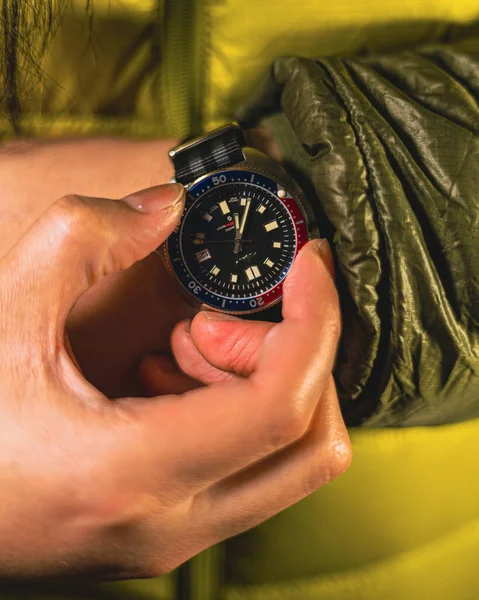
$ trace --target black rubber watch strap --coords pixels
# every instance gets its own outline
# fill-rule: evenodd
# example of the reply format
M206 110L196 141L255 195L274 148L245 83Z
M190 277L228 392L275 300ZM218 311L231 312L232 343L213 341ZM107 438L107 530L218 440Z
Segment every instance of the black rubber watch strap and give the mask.
M174 165L176 181L185 185L208 173L240 163L245 159L243 151L245 139L241 128L235 125L230 125L209 133L204 136L185 142L170 152L170 157Z

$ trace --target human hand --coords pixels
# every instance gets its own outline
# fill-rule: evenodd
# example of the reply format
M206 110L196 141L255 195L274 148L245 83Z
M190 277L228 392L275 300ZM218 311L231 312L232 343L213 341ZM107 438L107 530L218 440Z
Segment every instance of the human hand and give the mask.
M180 140L159 140L141 141L106 138L30 140L7 143L8 149L0 148L0 179L3 185L0 200L0 259L11 249L39 217L58 199L75 189L80 196L121 198L137 190L149 188L162 181L168 181L175 175L167 151ZM194 315L196 311L188 301L158 255L153 253L125 271L109 275L93 287L76 302L67 322L68 336L79 364L86 378L110 398L128 395L145 395L138 375L138 364L144 355L151 352L170 353L170 332L178 320Z
M173 328L181 319L193 317L197 311L187 299L159 256L153 253L124 272L111 275L92 288L77 302L68 319L67 330L75 355L86 378L110 398L127 395L140 396L145 394L144 380L139 375L138 366L144 356L153 354L162 355L158 359L167 371L162 378L163 383L177 381L179 377L171 375L175 369L174 362L167 359L171 352L171 335ZM279 151L270 133L264 127L246 131L248 143L280 161ZM242 214L235 214L235 242L234 252L238 252L242 242L249 206L248 202ZM118 156L118 147L107 153L103 152L97 159L97 163L104 154ZM155 155L156 163L161 165L162 154ZM88 181L91 177L92 165L89 165ZM89 154L96 151L94 147L89 149ZM191 386L191 380L184 385ZM106 171L108 166L102 165Z
M197 311L186 297L158 254L153 253L126 270L109 276L90 289L77 302L67 321L67 330L73 351L86 378L109 398L124 396L144 396L146 391L139 376L138 366L145 355L157 352L166 356L171 354L171 333L176 323L182 319L194 316Z
M183 205L161 187L136 195L143 212L134 211L124 203L72 197L62 199L47 212L0 262L0 426L0 576L4 579L77 575L106 579L155 576L168 571L202 549L268 518L343 471L350 460L349 442L340 414L331 373L339 331L339 316L336 291L313 242L301 252L284 286L284 321L272 327L265 336L250 375L240 377L232 363L219 365L230 379L182 394L152 399L127 398L112 402L86 381L73 365L65 336L65 320L75 300L100 279L147 256L169 234L178 221ZM205 357L208 350L197 341L198 351Z

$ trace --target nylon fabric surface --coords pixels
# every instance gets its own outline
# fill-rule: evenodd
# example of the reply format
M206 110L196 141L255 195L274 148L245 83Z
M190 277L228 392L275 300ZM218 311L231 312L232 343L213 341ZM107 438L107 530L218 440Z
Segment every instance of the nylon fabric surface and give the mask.
M384 426L436 425L479 416L479 35L454 45L425 46L421 49L357 59L326 58L318 60L295 58L279 59L252 104L244 109L243 118L251 121L276 110L282 110L299 141L315 193L319 224L328 228L338 267L338 287L342 303L343 331L335 374L343 412L349 425Z
M350 57L417 46L432 41L448 41L456 27L479 18L479 2L475 0L372 0L353 1L349 0L336 0L329 2L322 0L302 0L293 4L288 0L257 0L246 2L242 0L210 0L203 5L208 14L209 30L205 43L207 47L204 88L204 129L210 129L231 119L233 109L250 97L273 60L289 55L313 58L320 56L335 56Z
M19 77L22 135L35 137L105 135L120 135L145 139L161 136L187 136L199 127L206 130L230 120L238 104L248 98L273 60L281 56L291 54L308 57L336 55L346 56L416 45L429 40L447 40L456 27L479 18L479 2L475 0L402 0L383 0L319 2L315 0L305 0L295 4L292 11L290 0L256 0L250 3L239 0L138 0L92 0L86 11L87 0L52 0L56 10L54 34L44 59L38 64L27 61L30 52L23 49L17 57L23 74ZM185 97L185 87L177 84L179 77L197 81L195 93L199 97L195 123L187 119L173 127L172 123L176 105L192 103L192 97ZM194 53L203 56L202 60L192 61L188 53L173 52L165 42L169 31L186 43L198 35L201 42ZM172 6L189 5L191 16L184 27L178 27ZM0 137L13 136L9 120L5 115L0 115ZM26 18L29 28L36 27L34 3L26 3L30 8Z

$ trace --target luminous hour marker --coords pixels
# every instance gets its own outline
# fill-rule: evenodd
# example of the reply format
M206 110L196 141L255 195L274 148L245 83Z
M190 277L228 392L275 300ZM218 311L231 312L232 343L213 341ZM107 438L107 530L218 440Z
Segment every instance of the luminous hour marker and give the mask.
M274 266L274 262L272 261L268 258L267 257L264 261L264 264L271 268L272 267Z
M279 242L273 242L273 248L281 248L281 243Z
M220 270L215 264L210 271L210 273L212 273L215 277L220 271Z
M206 213L203 215L203 219L208 222L210 222L212 220L212 216L208 213Z
M276 220L274 220L264 225L266 231L268 232L273 230L279 227L279 226Z
M257 209L257 213L258 211L261 215L266 209L266 207L262 204L260 204Z
M219 206L223 214L227 215L230 211L230 209L227 202L225 201L221 201L219 204Z
M240 204L241 206L245 206L246 204L246 198L241 198Z
M261 276L261 274L257 266L253 266L248 268L244 271L249 281Z
M238 275L236 274L232 274L231 273L230 280L232 283L236 283L238 280Z

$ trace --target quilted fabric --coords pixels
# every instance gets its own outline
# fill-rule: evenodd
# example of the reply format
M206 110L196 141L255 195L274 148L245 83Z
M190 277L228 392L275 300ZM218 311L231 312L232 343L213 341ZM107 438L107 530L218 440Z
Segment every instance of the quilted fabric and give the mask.
M473 35L466 40L448 45L426 46L415 50L356 59L326 58L318 60L287 58L276 61L270 75L251 105L245 109L244 118L252 123L262 115L282 110L296 138L278 131L287 160L293 144L301 144L292 161L300 166L314 189L319 226L330 239L337 260L339 293L342 301L343 333L335 375L344 414L349 425L386 426L435 425L479 416L479 36Z

